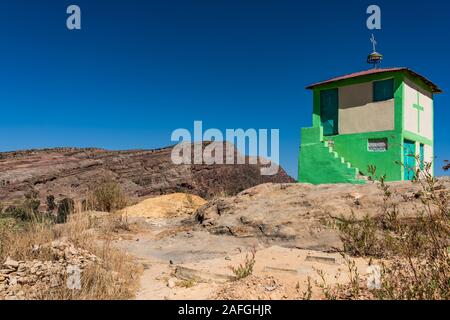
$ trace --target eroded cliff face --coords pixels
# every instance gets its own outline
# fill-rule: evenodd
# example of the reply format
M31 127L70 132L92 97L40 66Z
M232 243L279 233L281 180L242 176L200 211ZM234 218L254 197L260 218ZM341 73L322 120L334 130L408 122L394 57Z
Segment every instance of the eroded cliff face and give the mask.
M23 198L24 194L32 190L38 191L42 201L48 195L54 195L57 199L68 197L75 199L83 199L89 187L93 186L106 179L112 179L120 183L125 192L131 197L137 198L179 192L187 192L198 195L207 199L217 195L234 195L247 188L266 182L294 182L292 178L287 175L281 167L276 175L270 176L263 176L260 172L261 166L248 164L238 165L176 165L171 162L171 147L149 150L112 151L90 148L63 148L39 150L30 150L0 153L0 201L6 203Z

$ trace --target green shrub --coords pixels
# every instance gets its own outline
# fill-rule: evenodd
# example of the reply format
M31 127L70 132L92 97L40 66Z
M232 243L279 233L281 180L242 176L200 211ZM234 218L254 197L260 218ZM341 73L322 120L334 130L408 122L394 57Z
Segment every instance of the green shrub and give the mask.
M230 266L230 268L235 275L237 280L240 279L244 278L251 275L253 272L253 268L256 261L256 249L257 248L253 247L251 253L251 257L248 256L248 253L245 258L244 264L240 264L238 267Z
M68 198L64 198L59 202L57 214L56 223L63 223L67 222L67 219L69 215L73 213L74 209L74 202L72 199Z
M24 207L20 206L11 205L6 208L4 214L6 215L22 221L30 220L30 216L29 214Z
M47 211L49 212L53 212L57 207L57 205L55 201L55 197L52 195L48 195L46 199Z

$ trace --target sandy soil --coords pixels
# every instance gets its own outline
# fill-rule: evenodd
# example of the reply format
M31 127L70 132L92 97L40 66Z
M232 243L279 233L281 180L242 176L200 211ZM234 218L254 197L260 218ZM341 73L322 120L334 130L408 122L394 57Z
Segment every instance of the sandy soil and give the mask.
M207 201L198 196L184 193L173 193L175 194L170 194L146 199L132 206L127 207L119 212L131 217L163 218L188 215L192 214Z
M116 245L135 256L144 269L136 299L192 299L196 300L209 299L304 299L308 289L308 277L312 286L312 298L321 298L322 293L316 284L322 283L318 271L323 270L327 284L345 283L349 280L347 266L341 254L268 245L255 238L239 238L223 235L214 235L204 230L196 230L181 217L167 219L150 219L137 218L133 222L139 224L141 232L115 240ZM245 261L246 255L250 255L252 248L256 248L256 260L253 275L238 281L230 280L233 276L230 266L237 266ZM368 263L362 259L355 259L360 274L364 275Z

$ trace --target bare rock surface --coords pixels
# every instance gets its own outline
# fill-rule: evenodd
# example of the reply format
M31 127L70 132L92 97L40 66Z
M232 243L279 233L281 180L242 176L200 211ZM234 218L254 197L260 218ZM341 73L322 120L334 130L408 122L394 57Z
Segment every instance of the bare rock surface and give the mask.
M365 185L338 184L328 185L292 184L263 184L246 190L233 197L213 199L196 211L196 218L200 225L211 233L219 235L228 235L241 238L253 237L261 239L269 243L281 243L299 248L332 251L341 246L340 241L335 231L326 226L326 220L332 218L348 217L353 213L356 218L361 218L365 215L377 215L382 213L383 203L383 193L380 189L378 183L369 183ZM418 184L407 182L389 183L392 194L392 204L396 206L401 214L405 216L418 214L423 208L419 195L421 188ZM450 192L450 178L440 178L436 188L442 192Z
M43 204L47 195L54 195L57 200L66 197L80 199L84 197L89 187L96 184L105 179L112 179L119 182L128 195L135 198L179 192L187 192L206 198L221 194L233 195L245 189L261 183L270 182L294 182L292 178L287 175L281 167L276 175L268 176L261 175L259 164L248 164L248 157L245 164L239 165L176 165L171 162L171 147L152 150L107 151L102 149L88 148L63 148L6 152L0 153L0 202L10 202L23 198L24 194L32 190L38 191ZM239 154L235 151L235 157Z

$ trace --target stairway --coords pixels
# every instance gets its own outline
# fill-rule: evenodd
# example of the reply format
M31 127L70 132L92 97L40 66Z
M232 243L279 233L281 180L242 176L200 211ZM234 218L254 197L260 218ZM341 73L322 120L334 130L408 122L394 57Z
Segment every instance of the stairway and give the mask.
M358 168L352 166L350 162L345 160L345 158L340 156L335 150L334 152L334 147L330 145L327 141L323 141L324 147L329 149L328 150L328 151L335 160L336 158L338 162L343 165L343 169L345 170L345 174L349 174L350 178L355 180L354 183L363 183L365 182L364 178L361 178L364 176L361 176Z
M352 166L350 162L341 157L327 141L317 141L319 142L302 145L300 153L299 174L299 181L315 184L336 183L341 183L364 184L366 181L360 175L358 168Z

